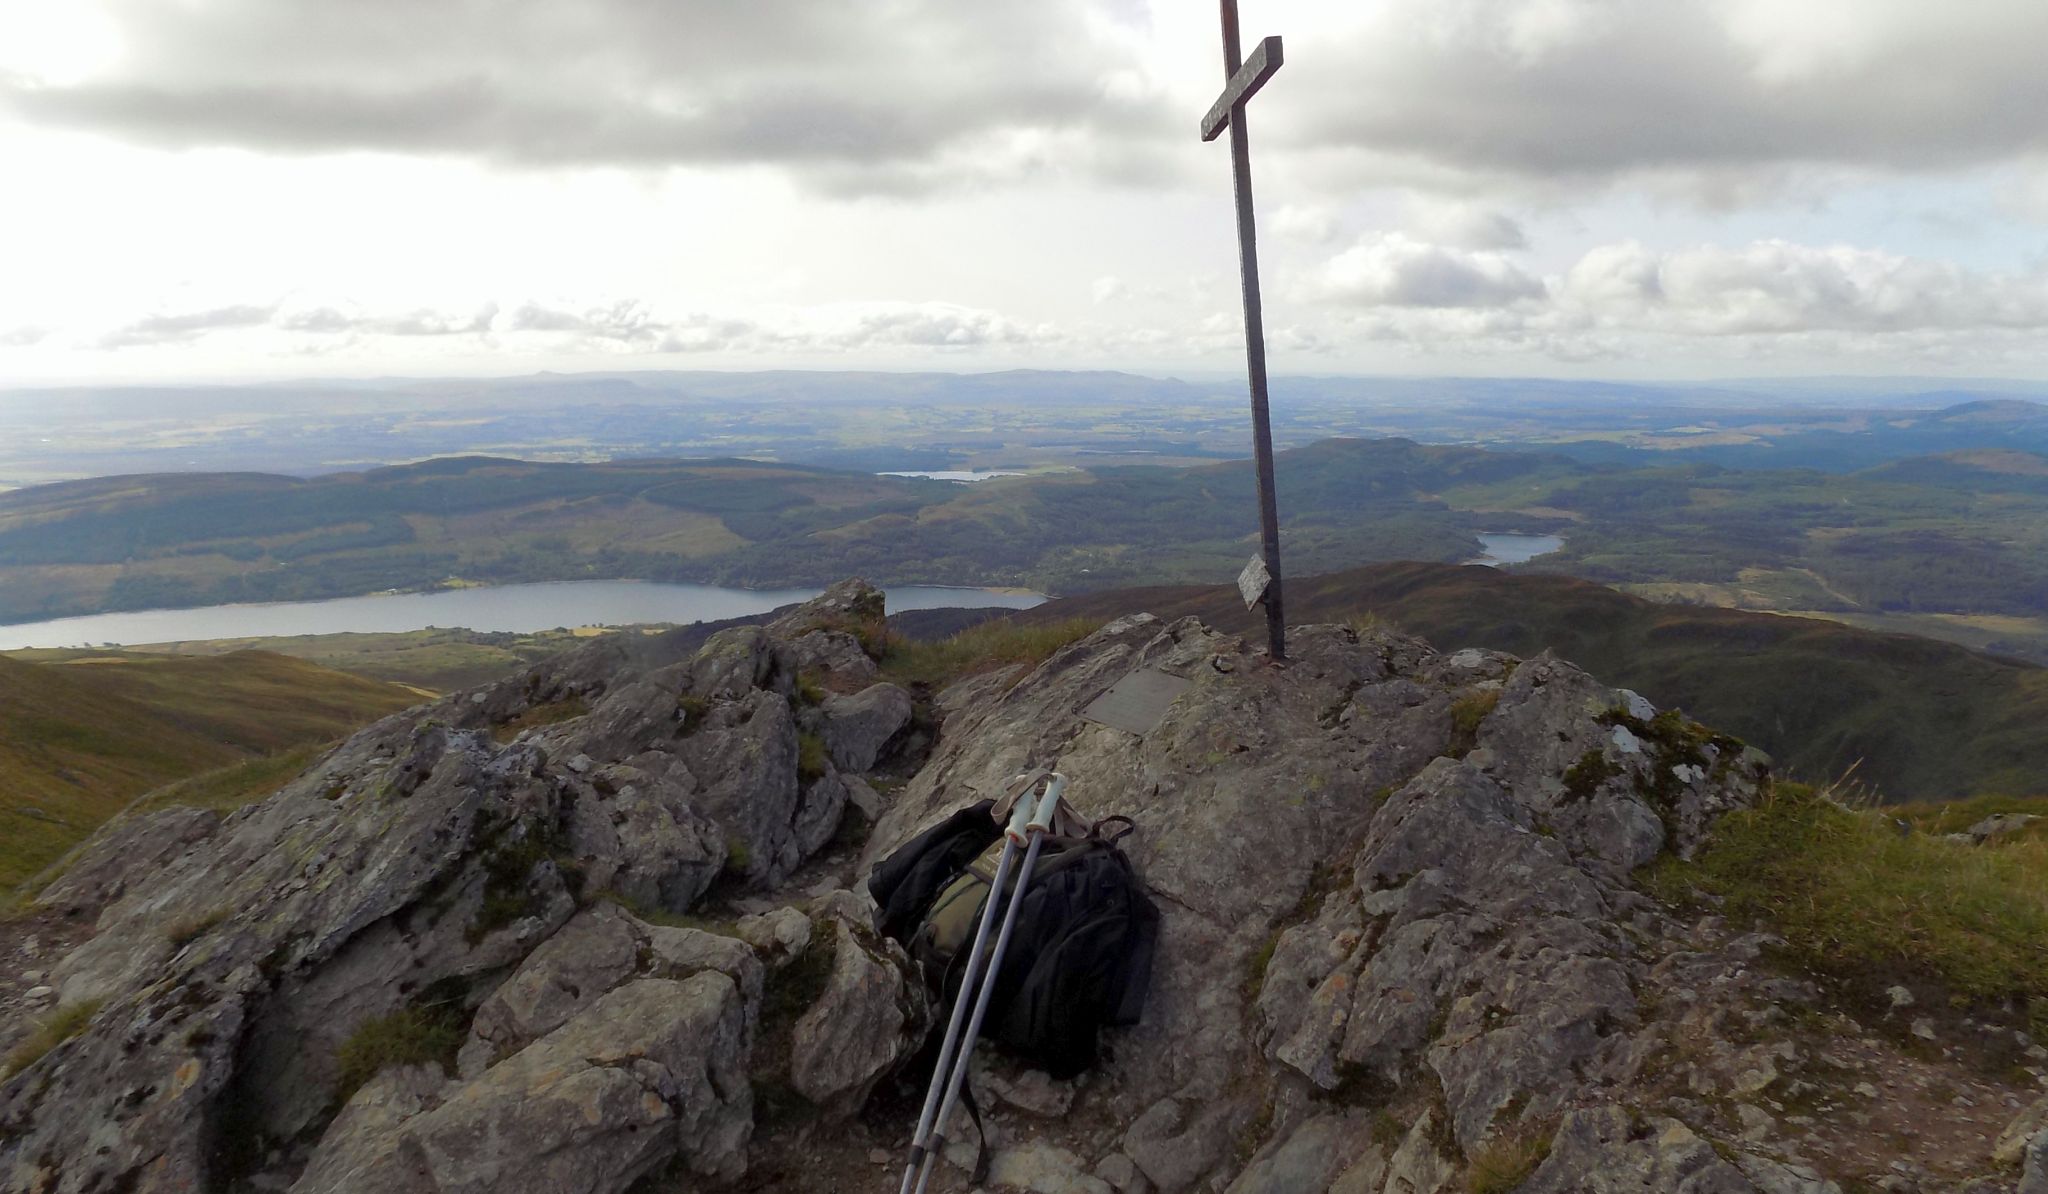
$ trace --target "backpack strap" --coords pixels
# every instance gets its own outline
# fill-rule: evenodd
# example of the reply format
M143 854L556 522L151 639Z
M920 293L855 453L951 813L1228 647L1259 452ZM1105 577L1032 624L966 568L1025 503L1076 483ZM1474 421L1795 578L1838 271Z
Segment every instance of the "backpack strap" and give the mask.
M970 1185L979 1187L987 1181L992 1161L989 1151L982 1115L972 1088L971 1075L962 1080L963 1103L977 1131L978 1141L976 1159L970 1178Z
M1109 1022L1118 1025L1134 1025L1139 1023L1149 988L1160 919L1157 908L1141 889L1132 888L1131 911L1134 923L1129 940L1130 944L1121 998Z
M1112 815L1097 821L1090 831L1089 837L1114 845L1135 831L1136 827L1135 823L1130 817L1123 815ZM1119 826L1114 834L1104 832L1105 828L1112 825Z

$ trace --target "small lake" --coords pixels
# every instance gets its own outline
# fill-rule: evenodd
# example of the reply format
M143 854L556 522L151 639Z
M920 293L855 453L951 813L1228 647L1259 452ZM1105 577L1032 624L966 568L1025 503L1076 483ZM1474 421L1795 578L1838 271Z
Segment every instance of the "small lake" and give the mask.
M197 639L289 636L351 632L403 632L434 626L521 633L585 625L711 621L757 614L816 596L819 589L750 590L712 586L629 581L577 581L358 597L309 602L236 605L111 613L0 627L0 649L164 642ZM935 586L898 586L886 590L889 612L946 607L1030 608L1045 600L1038 594Z
M1484 549L1481 555L1465 562L1495 567L1520 563L1560 549L1565 541L1560 536L1480 532L1476 536Z
M885 476L925 478L966 483L972 483L998 477L1027 475L1023 472L1015 470L949 470L913 471L889 471L876 474Z

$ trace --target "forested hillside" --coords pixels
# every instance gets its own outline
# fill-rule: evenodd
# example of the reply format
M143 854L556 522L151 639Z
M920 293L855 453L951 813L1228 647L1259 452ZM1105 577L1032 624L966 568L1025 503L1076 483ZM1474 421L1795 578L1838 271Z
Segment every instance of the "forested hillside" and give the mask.
M888 583L1005 584L1065 594L1132 584L1225 581L1251 553L1256 530L1252 470L1244 460L1183 468L1122 466L1003 478L973 486L743 460L546 464L468 457L308 479L249 474L170 474L63 483L0 494L0 623L106 610L326 597L447 584L603 578L697 581L746 586L820 585L854 574ZM1848 476L1809 470L1736 471L1704 464L1648 469L1585 464L1562 456L1337 438L1280 454L1278 472L1287 559L1300 572L1333 571L1380 559L1455 562L1477 556L1484 530L1559 533L1565 547L1527 567L1620 585L1662 600L1794 610L2048 617L2048 459L2014 451L1976 451L1894 462Z

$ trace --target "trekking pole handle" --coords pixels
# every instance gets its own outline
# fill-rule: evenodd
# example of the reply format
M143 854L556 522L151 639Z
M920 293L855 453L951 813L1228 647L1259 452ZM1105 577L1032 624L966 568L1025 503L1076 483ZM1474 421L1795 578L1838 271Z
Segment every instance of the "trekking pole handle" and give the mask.
M1005 833L1010 841L1020 845L1025 842L1029 828L1034 824L1033 812L1037 803L1032 792L1028 790L1018 797Z
M1068 781L1062 773L1053 772L1049 780L1044 793L1026 827L1028 833L1051 833L1055 814Z

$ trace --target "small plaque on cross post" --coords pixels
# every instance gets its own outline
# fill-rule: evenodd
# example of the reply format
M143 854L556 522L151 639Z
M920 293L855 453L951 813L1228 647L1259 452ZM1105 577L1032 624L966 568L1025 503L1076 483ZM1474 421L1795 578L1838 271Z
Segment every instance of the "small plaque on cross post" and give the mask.
M1264 598L1271 584L1272 577L1262 557L1254 556L1244 568L1237 579L1237 586L1248 610Z

